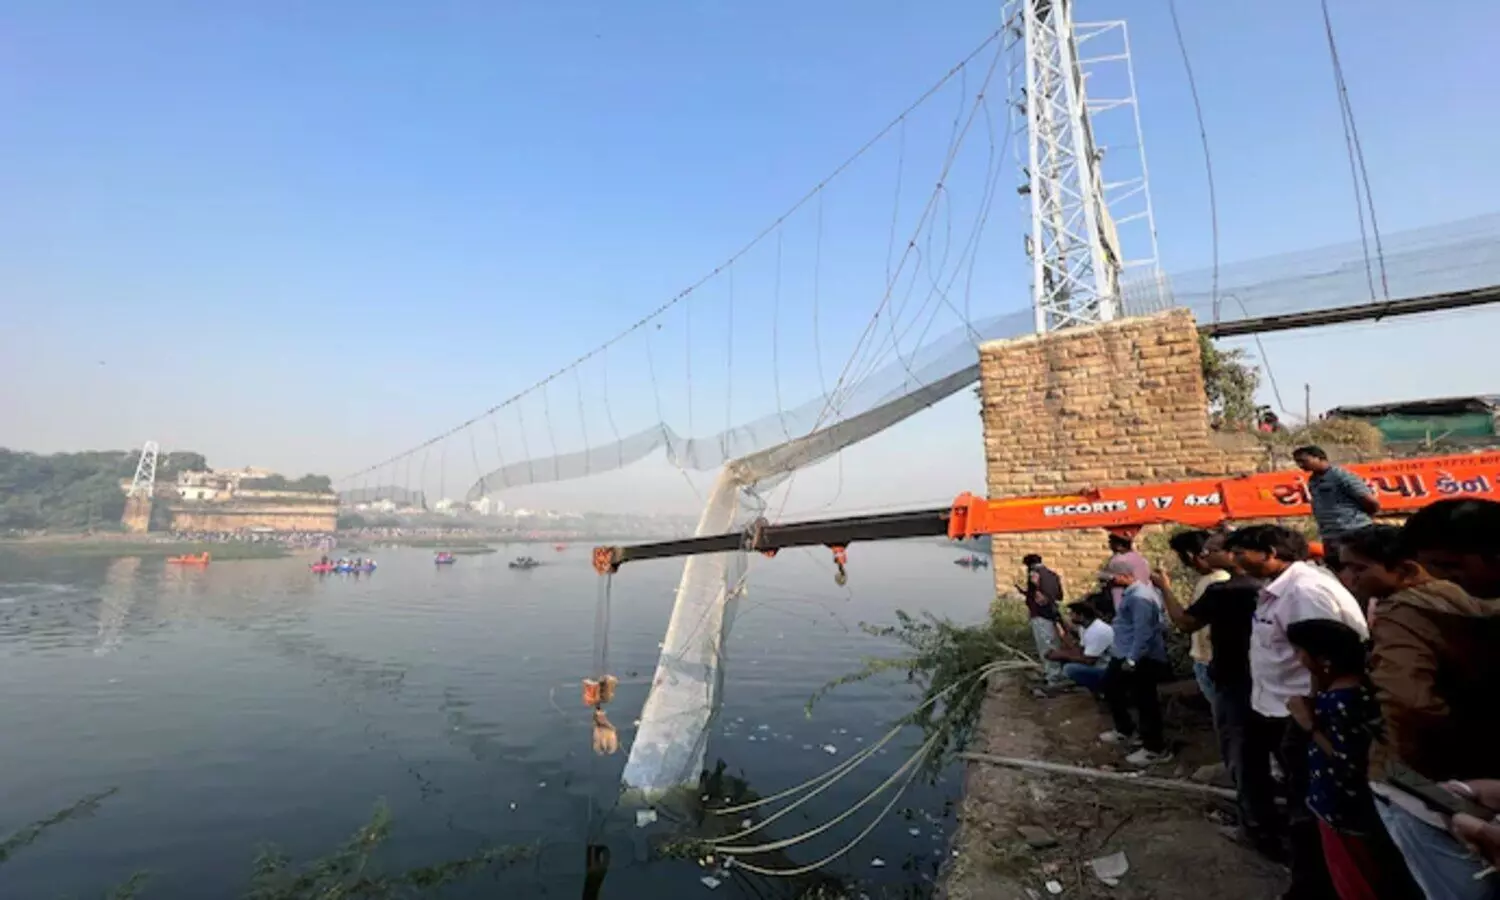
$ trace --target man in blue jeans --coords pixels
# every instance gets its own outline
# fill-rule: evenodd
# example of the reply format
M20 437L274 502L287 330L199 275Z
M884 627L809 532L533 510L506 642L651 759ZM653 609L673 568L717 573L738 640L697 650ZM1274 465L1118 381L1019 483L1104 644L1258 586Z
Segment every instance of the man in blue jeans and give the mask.
M1112 627L1101 619L1093 604L1087 601L1075 601L1067 606L1070 622L1080 633L1079 643L1075 645L1069 640L1065 646L1048 652L1047 659L1063 663L1062 672L1065 677L1096 694L1100 693L1108 666L1114 635Z
M1157 685L1170 675L1164 640L1163 604L1154 586L1137 580L1135 568L1129 561L1115 557L1099 575L1108 584L1122 589L1115 613L1112 658L1102 686L1114 723L1114 729L1099 736L1104 743L1130 742L1136 736L1136 724L1131 715L1133 705L1139 718L1139 735L1142 747L1125 757L1127 763L1144 766L1169 761L1172 757L1165 744Z

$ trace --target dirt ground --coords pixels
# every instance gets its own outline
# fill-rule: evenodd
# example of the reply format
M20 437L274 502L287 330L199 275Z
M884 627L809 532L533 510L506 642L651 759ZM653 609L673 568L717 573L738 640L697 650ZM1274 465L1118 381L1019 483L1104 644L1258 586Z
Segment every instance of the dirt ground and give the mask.
M1029 900L1049 897L1178 900L1207 897L1255 900L1278 897L1288 884L1285 870L1232 841L1225 833L1233 821L1231 801L969 763L955 851L938 896L953 900ZM1084 690L1038 699L1028 683L1010 679L991 684L981 715L980 730L970 750L1089 767L1132 771L1123 761L1125 750L1098 743L1098 734L1109 729L1108 712ZM1147 774L1188 779L1200 767L1219 760L1206 706L1189 684L1163 688L1168 737L1177 756L1173 762L1151 768ZM1088 861L1123 851L1130 867L1115 887L1108 886L1093 873ZM1046 834L1021 835L1020 826L1040 827ZM1062 888L1056 895L1046 887L1049 881Z

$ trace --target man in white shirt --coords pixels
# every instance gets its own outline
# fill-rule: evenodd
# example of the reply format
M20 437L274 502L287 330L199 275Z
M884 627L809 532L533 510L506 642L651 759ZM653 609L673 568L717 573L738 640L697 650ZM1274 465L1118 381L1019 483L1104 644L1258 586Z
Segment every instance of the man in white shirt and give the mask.
M1298 661L1296 652L1287 639L1286 630L1293 623L1314 618L1340 621L1367 639L1368 629L1361 605L1333 574L1307 563L1308 545L1303 535L1281 526L1257 525L1236 531L1225 541L1237 564L1249 575L1265 581L1254 616L1250 646L1251 706L1255 713L1247 752L1261 758L1274 752L1285 774L1288 794L1288 828L1293 884L1286 897L1334 897L1324 858L1317 825L1306 807L1308 734L1291 722L1287 700L1312 694L1312 676Z
M1079 646L1068 640L1065 646L1049 651L1046 656L1050 660L1064 663L1062 670L1065 677L1095 693L1099 692L1109 664L1114 636L1113 628L1099 617L1097 609L1088 601L1078 601L1068 604L1069 620L1081 633Z

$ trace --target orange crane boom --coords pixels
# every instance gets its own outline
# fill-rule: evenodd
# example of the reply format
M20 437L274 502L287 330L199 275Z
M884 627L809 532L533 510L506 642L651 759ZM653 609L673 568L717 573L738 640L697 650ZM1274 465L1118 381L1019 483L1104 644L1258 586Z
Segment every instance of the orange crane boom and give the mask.
M773 554L787 547L823 545L832 549L842 576L844 549L853 541L938 536L959 540L988 535L1094 528L1126 530L1167 522L1205 528L1236 520L1308 516L1311 512L1305 472L1291 470L1221 479L1200 479L1095 489L1067 495L988 499L965 493L948 507L774 525L758 520L747 531L636 545L595 547L593 565L602 574L614 572L626 561L743 550ZM1437 500L1458 497L1500 500L1500 453L1475 453L1422 458L1385 460L1345 467L1368 484L1385 512L1411 512Z

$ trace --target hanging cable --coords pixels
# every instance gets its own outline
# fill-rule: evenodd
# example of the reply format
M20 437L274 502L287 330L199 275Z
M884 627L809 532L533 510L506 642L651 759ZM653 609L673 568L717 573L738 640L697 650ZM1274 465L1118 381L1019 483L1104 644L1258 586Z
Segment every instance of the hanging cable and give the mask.
M726 352L726 387L725 410L725 429L721 437L721 452L725 459L733 458L730 449L730 441L733 429L732 405L733 399L734 373L733 366L735 299L735 281L734 266L729 266L726 275L728 286Z
M498 425L498 417L492 414L489 418L493 434L501 479L501 484L502 488L509 487L506 473L507 465L505 461L500 432Z
M851 371L867 352L868 342L878 327L882 314L890 304L893 289L888 287L876 308L867 321L831 392L825 391L821 410L807 434L817 433L831 414L836 415L854 386L850 380ZM975 102L945 160L934 189L922 211L912 235L896 267L895 274L898 278L916 249L917 239L930 220L936 207L937 199L956 160L958 150L978 114L979 105ZM989 65L977 96L983 96L997 69L1001 53L997 52ZM796 474L794 470L783 493L777 518L781 517L789 500Z
M778 419L785 440L790 441L791 435L786 423L785 410L781 389L779 345L779 327L783 255L783 230L777 229L776 257L772 304L772 335L773 387Z
M897 161L893 205L887 245L886 262L886 282L890 283L892 260L898 220L903 181L905 158L906 130L906 124L903 120L898 137Z
M1220 321L1219 274L1219 231L1215 181L1212 168L1212 158L1200 99L1193 70L1178 16L1175 0L1166 0L1175 36L1189 87L1199 133L1207 182L1211 233L1212 278L1211 285L1211 301L1214 323Z
M591 474L590 448L591 444L588 436L586 411L581 380L579 371L576 367L573 371L581 431L584 444L584 476Z
M613 435L618 454L618 464L621 469L625 466L624 454L624 447L621 436L613 415L613 407L609 390L610 377L608 364L609 356L607 351L600 356L602 375L602 387L606 419Z
M1376 299L1368 236L1365 229L1365 215L1367 210L1379 269L1382 297L1388 301L1390 297L1382 243L1364 157L1338 51L1327 0L1321 0L1320 5L1334 78L1355 193L1361 240L1372 300Z
M957 64L905 109L779 216L721 264L611 338L525 389L412 449L421 449L474 424L485 415L517 402L526 395L534 391L655 321L672 308L685 300L729 266L747 254L840 176L944 86L972 60L978 57L1001 33L997 30L989 35ZM338 478L339 482L351 481L365 470ZM389 460L367 467L372 471ZM390 458L398 459L401 453Z
M544 423L547 429L548 439L552 450L553 472L554 479L560 479L560 472L559 468L560 460L554 427L550 413L550 401L548 387L544 384L540 392L543 408Z
M694 426L693 403L692 348L692 303L684 304L685 355L686 367L687 417L687 435L689 439L693 439L697 436Z
M477 450L477 439L476 441L474 430L470 429L468 432L470 440L471 452L475 469L476 477L480 486L481 497L485 496L488 492L485 482L483 470L479 458Z
M514 407L518 421L523 453L527 465L528 483L535 483L536 478L534 468L533 458L529 448L529 442L522 406L519 402Z

